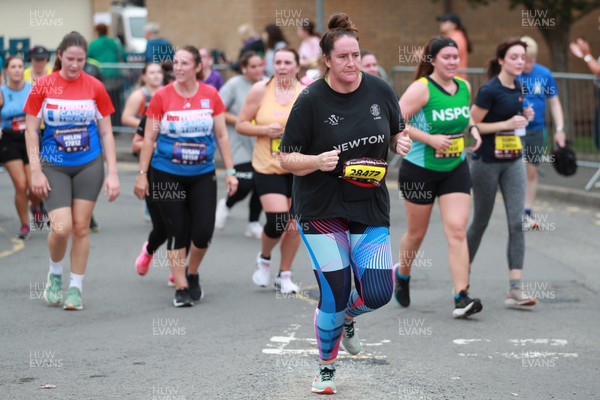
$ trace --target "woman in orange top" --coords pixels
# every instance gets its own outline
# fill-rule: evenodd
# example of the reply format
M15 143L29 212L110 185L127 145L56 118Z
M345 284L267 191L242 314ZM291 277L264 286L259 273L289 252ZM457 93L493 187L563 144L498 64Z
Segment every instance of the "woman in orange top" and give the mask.
M459 16L453 13L447 13L447 14L437 17L437 19L439 26L439 30L442 35L448 37L457 43L459 52L459 71L468 68L468 53L472 53L472 48L471 43L468 38L466 30L462 24ZM466 80L467 74L465 73L459 73L456 75Z
M253 275L253 282L259 286L267 286L270 281L270 264L271 252L281 239L281 261L280 270L274 286L284 294L298 293L299 287L291 281L291 265L299 245L300 239L294 218L290 215L292 180L292 174L282 169L279 163L279 146L289 114L296 99L304 87L300 83L297 76L300 67L298 53L293 49L285 47L276 51L274 57L275 75L269 80L256 83L251 89L239 114L235 129L241 134L256 137L252 163L256 189L267 217L262 236L262 248L256 259L257 269Z

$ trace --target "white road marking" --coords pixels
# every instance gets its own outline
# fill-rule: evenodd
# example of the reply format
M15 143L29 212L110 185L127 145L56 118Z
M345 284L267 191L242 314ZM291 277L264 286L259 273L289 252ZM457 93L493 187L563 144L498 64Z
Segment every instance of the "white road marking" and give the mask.
M559 359L560 357L565 358L578 358L578 353L570 353L550 352L528 351L527 352L515 353L516 352L504 353L497 353L500 355L510 359L520 359L543 358L550 358Z
M275 355L286 355L309 356L319 355L316 338L299 338L294 335L301 325L293 324L283 332L290 334L287 336L272 336L266 348L262 349L262 354ZM366 347L382 346L384 344L391 343L390 339L385 339L379 342L371 343L363 342L363 351L361 355L352 356L340 347L338 358L367 359L386 359L387 357L383 355L378 355L365 352ZM293 343L304 343L310 347L297 349L286 347Z
M568 343L568 341L563 339L510 339L509 342L514 343L515 346L524 346L528 344L540 344L554 346L566 346Z
M454 343L458 345L466 345L475 342L483 342L481 341L492 342L488 339L454 339L453 342Z
M526 359L542 359L577 358L579 357L578 353L554 352L534 350L528 350L524 348L520 353L512 352L495 352L496 355L511 359L515 359L519 360ZM540 346L563 347L568 345L568 341L564 339L545 339L508 339L508 342L514 346L525 347L531 348L531 346ZM457 345L467 345L479 342L484 342L491 343L491 339L456 339L452 342ZM467 353L459 352L457 356L466 357L478 357L478 353ZM487 354L487 358L491 359L494 357ZM486 357L484 354L482 357Z

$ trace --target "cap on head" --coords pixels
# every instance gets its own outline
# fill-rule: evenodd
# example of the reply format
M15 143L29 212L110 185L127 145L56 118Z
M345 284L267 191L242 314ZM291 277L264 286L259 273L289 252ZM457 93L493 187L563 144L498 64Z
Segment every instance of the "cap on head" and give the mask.
M460 25L460 18L457 14L453 13L448 13L437 17L436 20L439 22L444 22L449 21L455 23L456 25Z
M49 60L50 56L48 49L42 46L34 46L34 47L30 49L29 54L32 59L39 60Z

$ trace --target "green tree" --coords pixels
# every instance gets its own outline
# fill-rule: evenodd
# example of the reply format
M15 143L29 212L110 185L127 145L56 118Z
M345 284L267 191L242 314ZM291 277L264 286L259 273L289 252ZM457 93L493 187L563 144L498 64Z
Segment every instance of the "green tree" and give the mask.
M573 24L600 7L600 0L509 0L509 7L511 10L519 7L524 10L523 19L523 24L529 26L535 26L539 31L550 50L551 64L552 71L568 71L567 59L570 34ZM492 0L468 0L469 4L474 7L481 5L489 5Z

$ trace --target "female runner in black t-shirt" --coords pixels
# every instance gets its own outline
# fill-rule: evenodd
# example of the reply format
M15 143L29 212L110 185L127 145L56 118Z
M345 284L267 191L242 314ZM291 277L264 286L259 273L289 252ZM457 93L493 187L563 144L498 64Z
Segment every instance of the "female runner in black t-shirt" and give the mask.
M526 307L536 305L536 300L523 291L521 281L525 247L522 226L522 212L524 204L526 182L525 175L525 165L522 161L522 145L518 130L523 133L528 119L533 119L533 110L530 106L524 110L522 102L523 95L515 77L521 75L525 62L525 53L526 45L519 38L505 40L498 46L495 59L491 61L488 71L490 79L479 91L475 103L470 110L472 118L479 128L482 135L482 146L474 152L471 173L473 187L474 217L467 233L470 262L474 259L492 213L498 185L502 193L509 227L508 260L510 288L504 304L509 307Z
M302 238L311 256L314 272L320 288L320 300L315 313L315 327L321 364L312 385L312 392L331 395L337 391L333 380L340 336L347 352L357 354L362 347L354 329L354 318L383 306L390 300L393 289L392 260L389 233L389 196L384 179L387 169L385 159L389 148L404 156L410 149L411 142L404 130L404 123L394 91L384 80L367 73L361 73L360 54L356 29L344 13L331 17L328 31L321 40L320 45L327 70L324 79L318 80L304 90L295 103L287 123L280 147L282 167L294 174L293 191L293 205ZM352 290L352 269L356 289Z

